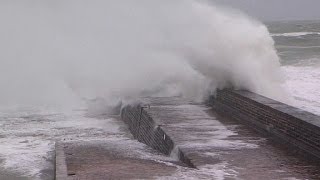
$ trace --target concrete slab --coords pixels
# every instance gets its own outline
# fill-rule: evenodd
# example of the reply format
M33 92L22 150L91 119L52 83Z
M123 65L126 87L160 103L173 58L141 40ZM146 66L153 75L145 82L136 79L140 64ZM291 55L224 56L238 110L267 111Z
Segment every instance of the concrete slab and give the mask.
M288 150L285 146L278 144L269 139L260 135L244 126L235 122L218 116L206 106L200 104L196 104L177 98L151 98L145 100L151 106L148 111L157 123L161 124L162 129L169 135L174 142L184 153L199 170L219 165L223 168L222 173L224 177L246 179L288 179L292 178L305 179L320 179L320 166L307 161L300 157L292 151Z
M115 149L109 147L114 145L109 142L104 142L100 141L98 142L91 142L89 143L77 142L66 144L64 149L66 155L67 173L68 175L67 180L82 180L80 179L86 180L90 179L91 180L120 179L154 179L154 177L168 176L173 173L176 169L173 165L168 165L162 161L157 161L156 159L144 158L135 154L138 152L131 151L128 148L128 151L123 151L120 149L115 148ZM159 155L156 151L155 156Z
M66 158L64 150L64 146L63 143L59 142L56 142L55 151L55 180L66 180L68 176L67 171Z
M117 140L117 136L104 140L84 142L86 141L80 141L64 143L63 150L65 158L67 173L67 180L82 179L98 180L107 179L250 179L254 180L285 179L320 179L320 166L312 162L307 161L283 145L278 144L267 137L263 137L250 129L236 122L224 118L217 115L208 107L202 104L192 103L177 97L178 98L174 98L148 98L144 99L145 103L151 105L144 109L151 115L154 120L170 137L176 146L170 157L166 156L135 140L130 137L126 138L122 137ZM196 167L196 169L187 167L177 161L177 151L178 147Z

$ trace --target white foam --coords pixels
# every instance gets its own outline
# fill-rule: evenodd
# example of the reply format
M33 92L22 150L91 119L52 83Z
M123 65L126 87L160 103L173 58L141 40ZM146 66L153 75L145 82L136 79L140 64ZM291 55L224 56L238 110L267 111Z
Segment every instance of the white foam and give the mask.
M211 152L215 149L254 149L259 148L258 141L264 141L263 137L255 142L249 141L237 140L228 137L236 135L238 133L232 129L238 126L229 126L227 127L213 117L207 114L208 107L196 105L181 105L173 106L169 106L170 109L175 109L178 117L182 119L180 123L170 124L170 127L174 127L177 131L188 129L192 128L196 131L189 131L188 133L184 133L184 138L188 140L179 144L179 148L186 148L196 151L200 150L203 156L216 158L221 155L218 151ZM198 167L198 170L178 168L176 172L169 177L162 177L158 179L216 179L220 180L227 179L237 179L238 172L237 171L237 167L230 165L232 162L223 162L212 165L210 164ZM199 128L199 132L195 130ZM203 150L207 150L207 152L203 152ZM168 108L167 104L165 108Z
M0 159L3 160L0 165L8 170L16 172L26 177L33 179L40 179L41 170L48 168L52 168L52 163L48 161L50 157L50 153L54 150L55 141L80 141L105 140L110 139L121 142L121 139L128 146L130 146L130 142L125 139L124 132L119 132L119 126L116 120L112 119L103 119L89 118L85 116L85 111L71 111L67 112L55 111L52 109L44 110L43 108L38 110L35 109L26 111L20 111L16 109L10 110L2 110L0 117L0 136L4 136L0 140Z
M316 114L320 115L320 67L314 64L311 66L286 66L282 67L286 75L286 80L285 87L288 91L294 98L293 105L297 107Z
M174 106L170 108L176 109L177 113L182 117L187 117L179 123L175 123L174 127L187 129L191 127L195 129L199 129L201 133L195 133L191 132L186 135L188 140L185 144L181 144L182 147L190 147L193 149L211 149L216 147L230 149L251 149L258 148L259 145L252 143L245 142L241 140L228 139L228 137L238 134L229 127L224 126L222 123L210 116L205 112L207 107L198 106L194 105L181 105L179 106Z
M288 33L283 33L271 34L271 36L275 36L275 37L279 36L290 37L296 37L310 35L320 35L320 32L292 32Z
M53 140L97 140L107 134L113 134L109 138L117 138L122 136L113 122L84 117L83 112L41 109L37 106L52 106L57 107L66 106L66 109L71 109L83 103L82 98L91 99L102 97L111 101L114 97L124 99L138 97L142 94L153 94L182 95L196 100L205 96L208 90L225 87L231 84L238 88L245 88L275 98L283 98L284 94L280 87L282 80L279 59L274 48L274 42L265 26L241 13L193 0L178 1L162 0L119 1L115 0L102 1L98 0L87 1L83 0L36 0L32 1L0 1L0 20L1 24L0 35L1 40L0 45L0 79L1 83L0 94L0 106L13 105L14 111L3 110L0 121L2 138L0 146L4 147L0 152L7 168L20 170L37 178L45 162L43 157L53 145ZM16 108L23 105L28 105L32 108L25 111ZM24 159L19 159L17 154L23 154ZM33 166L25 166L28 162Z
M206 165L198 167L198 169L193 169L176 166L177 168L176 172L173 174L167 177L157 177L156 179L162 180L169 179L185 179L189 180L206 179L224 180L225 179L237 179L238 172L233 168L226 162L221 162L223 163L219 163L212 165Z
M62 106L78 104L81 98L93 99L99 97L103 97L111 101L114 97L124 99L137 98L142 94L174 94L200 100L210 91L232 85L237 88L244 88L276 98L284 98L284 93L280 90L281 76L279 59L274 48L274 43L265 25L239 12L205 3L197 0L174 1L168 0L146 0L121 2L117 0L110 0L106 1L94 0L90 3L84 0L35 0L31 3L24 1L15 2L0 1L0 20L1 24L0 35L1 39L0 46L4 53L0 53L0 81L4 83L0 90L1 104L35 105L51 104Z

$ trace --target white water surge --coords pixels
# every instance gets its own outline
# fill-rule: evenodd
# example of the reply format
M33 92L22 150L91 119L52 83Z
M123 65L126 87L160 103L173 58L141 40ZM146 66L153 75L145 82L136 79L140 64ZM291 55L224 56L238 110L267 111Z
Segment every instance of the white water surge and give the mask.
M280 70L279 60L273 45L273 41L264 25L236 11L213 6L193 0L168 1L145 0L122 2L114 0L107 1L97 0L92 1L80 0L58 1L42 0L30 1L0 1L0 14L1 24L0 35L1 39L0 46L0 79L1 83L0 96L2 105L34 105L52 104L60 106L79 104L78 99L102 97L109 100L113 98L119 99L134 98L147 94L180 95L198 100L203 98L209 91L228 86L248 89L278 99L283 99L283 92L279 86L283 79Z
M217 89L231 86L250 90L280 100L288 99L281 87L283 80L278 57L274 48L274 43L266 27L261 23L233 10L206 4L195 0L179 0L175 1L165 0L135 0L129 1L107 0L32 0L28 1L10 0L2 0L0 4L0 112L0 161L2 168L18 172L26 176L40 178L41 167L48 168L47 155L53 148L54 140L94 139L103 137L107 134L116 134L110 138L118 138L118 127L110 120L101 120L85 117L83 112L69 110L85 106L88 99L96 99L96 102L107 101L98 104L106 107L117 104L119 100L125 101L148 95L160 95L164 96L181 95L193 100L201 100Z
M311 66L284 66L283 69L286 75L286 81L285 86L290 94L295 98L293 102L296 107L300 108L318 115L320 115L320 66L315 64Z

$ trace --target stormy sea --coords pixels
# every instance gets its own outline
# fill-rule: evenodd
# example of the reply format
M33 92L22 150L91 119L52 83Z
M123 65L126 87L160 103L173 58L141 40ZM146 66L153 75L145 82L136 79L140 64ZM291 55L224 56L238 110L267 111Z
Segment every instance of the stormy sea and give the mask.
M281 21L279 22L270 22L266 23L273 39L274 39L276 48L280 57L281 67L283 69L286 79L285 87L294 98L294 105L300 108L314 113L320 115L320 40L320 21Z
M222 8L196 3L192 1L175 2L165 1L139 1L123 3L119 1L95 1L89 4L84 1L30 1L31 3L12 1L0 1L0 52L0 179L53 179L54 165L54 147L56 141L92 141L102 139L107 140L120 150L125 150L129 147L141 151L140 155L148 154L136 141L126 135L118 121L113 115L105 117L105 113L112 107L119 105L119 98L135 97L141 95L174 96L181 95L196 101L202 100L208 89L222 88L228 82L236 86L281 99L283 93L277 94L280 85L292 105L313 113L320 115L320 21L259 22L244 15ZM223 170L205 170L201 173L223 173ZM285 81L278 81L278 74L282 74Z

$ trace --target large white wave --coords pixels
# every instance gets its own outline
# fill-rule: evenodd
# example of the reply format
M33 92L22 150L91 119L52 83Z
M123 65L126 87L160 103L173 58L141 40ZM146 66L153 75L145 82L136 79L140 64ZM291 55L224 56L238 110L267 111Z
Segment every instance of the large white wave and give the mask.
M83 0L34 0L30 1L0 1L0 20L1 24L0 33L0 79L1 83L0 94L1 104L25 104L29 105L38 104L78 104L79 99L95 98L100 97L108 99L127 99L150 95L181 95L195 100L199 100L216 89L230 86L247 89L274 98L284 100L284 94L280 86L283 81L280 69L279 59L274 48L274 43L267 29L263 24L236 11L208 4L194 0L163 1L149 0L122 1L112 0L93 0L89 1Z

